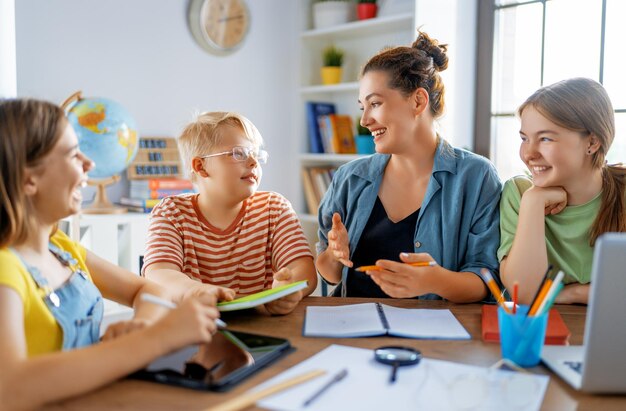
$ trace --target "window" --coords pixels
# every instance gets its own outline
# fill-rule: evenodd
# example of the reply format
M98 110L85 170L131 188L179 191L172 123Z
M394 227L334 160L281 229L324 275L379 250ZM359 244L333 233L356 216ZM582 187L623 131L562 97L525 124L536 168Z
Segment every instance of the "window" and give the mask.
M489 155L494 162L503 180L524 172L525 167L519 157L519 120L515 114L516 108L539 87L572 77L588 77L603 83L611 98L615 111L617 134L608 156L608 162L626 161L626 81L626 53L619 49L626 35L626 24L622 21L626 13L626 0L537 0L533 1L499 0L489 0L489 11L492 15L492 58L490 94L482 97L490 99L490 112L477 110L477 123L481 121L485 124L484 130L489 130ZM478 94L478 106L485 103ZM483 2L480 11L486 10Z

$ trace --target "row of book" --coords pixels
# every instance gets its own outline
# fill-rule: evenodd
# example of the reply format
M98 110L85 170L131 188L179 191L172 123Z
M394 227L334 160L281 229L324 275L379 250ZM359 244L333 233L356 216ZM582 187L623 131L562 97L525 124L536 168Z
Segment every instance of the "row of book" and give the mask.
M329 187L336 169L333 167L310 167L301 169L305 198L309 214L317 214L320 202Z
M352 154L356 152L352 118L348 115L337 114L334 103L320 102L307 102L307 119L310 148L311 153L323 153Z
M195 192L194 188L190 180L175 178L169 178L165 179L154 178L142 180L129 180L130 190L129 197L120 197L120 204L126 207L131 211L148 213L165 197Z

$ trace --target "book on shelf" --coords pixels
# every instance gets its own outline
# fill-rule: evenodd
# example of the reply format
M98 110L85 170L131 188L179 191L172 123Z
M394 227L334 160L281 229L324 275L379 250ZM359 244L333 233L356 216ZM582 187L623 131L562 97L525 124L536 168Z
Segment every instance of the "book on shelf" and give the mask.
M149 199L139 198L121 197L119 200L119 204L128 207L133 211L142 212L150 212L162 199Z
M147 178L149 179L137 180L130 180L130 186L132 190L132 188L148 190L155 190L178 189L194 189L192 182L188 180L180 178Z
M310 214L316 215L319 207L319 201L315 192L309 169L303 168L301 171L302 178L305 197L309 215Z
M160 189L152 190L148 189L136 188L131 185L130 190L130 198L155 199L161 199L166 197L195 192L193 189Z
M356 153L356 149L351 116L347 115L333 114L323 115L318 117L318 123L324 144L325 149L327 153L346 154L352 154Z
M334 167L311 167L302 169L302 175L305 198L306 200L308 209L310 214L316 214L320 203L323 197L330 185L335 169Z
M318 120L319 116L333 114L336 112L335 104L328 102L306 102L306 112L307 120L310 151L312 153L323 153L327 152L325 149L320 130Z

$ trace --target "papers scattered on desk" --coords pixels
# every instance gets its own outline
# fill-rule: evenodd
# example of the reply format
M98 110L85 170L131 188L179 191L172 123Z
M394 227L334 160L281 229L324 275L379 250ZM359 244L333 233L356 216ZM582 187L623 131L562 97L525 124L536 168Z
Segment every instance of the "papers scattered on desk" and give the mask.
M424 358L418 365L398 368L398 380L393 384L388 384L391 367L374 361L373 350L336 345L331 346L261 385L257 389L275 384L307 371L318 369L328 370L326 375L260 401L258 405L264 408L276 410L349 410L370 411L392 410L396 411L411 410L456 410L539 410L549 382L549 377L486 368ZM303 401L308 398L344 367L348 369L348 375L307 407L303 407Z
M352 305L334 306L307 306L303 335L311 337L323 337L340 338L363 337L387 335L399 337L422 339L470 339L470 335L448 309L404 309L376 303L365 303Z

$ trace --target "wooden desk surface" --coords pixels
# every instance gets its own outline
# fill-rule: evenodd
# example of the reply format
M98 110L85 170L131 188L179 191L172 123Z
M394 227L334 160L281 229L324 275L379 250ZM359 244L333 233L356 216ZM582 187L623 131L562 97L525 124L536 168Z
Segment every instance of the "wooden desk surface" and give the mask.
M372 349L381 345L400 344L418 348L427 357L489 367L500 359L500 345L491 343L483 343L481 339L481 304L458 305L440 301L385 300L385 304L407 308L449 308L472 336L471 340L458 341L420 340L383 337L342 339L324 338L306 338L302 336L303 317L306 305L336 305L378 301L373 299L307 297L294 312L287 316L265 317L252 312L233 312L223 317L232 329L289 338L296 351L284 357L243 382L228 393L201 392L141 381L123 380L86 395L44 408L48 410L186 410L192 411L209 409L214 405L238 395L300 362L332 344L339 344ZM542 407L546 410L626 410L626 396L596 396L579 393L542 366L537 366L531 372L551 375L550 382ZM586 308L579 306L556 306L572 333L570 341L572 345L582 345Z

